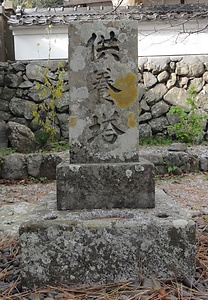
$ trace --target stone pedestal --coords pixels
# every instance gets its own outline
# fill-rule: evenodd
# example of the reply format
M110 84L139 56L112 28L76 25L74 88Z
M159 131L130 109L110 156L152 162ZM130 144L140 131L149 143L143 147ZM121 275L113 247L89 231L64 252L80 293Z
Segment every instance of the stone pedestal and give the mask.
M161 190L156 190L156 207L152 209L122 209L102 210L98 209L81 211L57 211L55 194L44 198L39 208L35 211L31 221L24 223L20 229L20 241L22 256L22 272L23 284L28 287L41 286L47 284L60 286L64 284L72 286L83 286L96 285L129 280L136 280L140 276L163 278L183 277L193 275L195 271L195 223L187 218L186 210L182 209Z
M57 170L57 208L60 210L94 209L103 208L103 209L122 208L154 208L155 203L154 165L144 159L140 159L139 163L129 163L81 164L71 164L68 162L64 162L58 165Z

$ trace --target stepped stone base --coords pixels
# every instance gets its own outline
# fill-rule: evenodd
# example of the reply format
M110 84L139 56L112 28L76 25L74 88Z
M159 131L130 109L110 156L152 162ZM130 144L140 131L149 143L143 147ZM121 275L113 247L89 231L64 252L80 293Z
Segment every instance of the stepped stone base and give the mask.
M54 285L60 285L65 284L75 286L83 286L137 279L139 275L163 278L181 277L193 275L195 270L195 223L188 218L187 211L182 209L161 190L156 190L156 206L152 209L122 209L102 210L98 209L82 211L56 211L56 195L52 194L44 199L41 205L34 211L34 215L30 221L21 225L19 234L22 254L21 263L21 273L24 285L30 288L47 284Z
M154 165L148 161L141 158L139 162L127 163L114 163L92 164L70 164L70 161L60 163L57 168L57 206L58 210L94 209L131 208L154 208L155 203Z

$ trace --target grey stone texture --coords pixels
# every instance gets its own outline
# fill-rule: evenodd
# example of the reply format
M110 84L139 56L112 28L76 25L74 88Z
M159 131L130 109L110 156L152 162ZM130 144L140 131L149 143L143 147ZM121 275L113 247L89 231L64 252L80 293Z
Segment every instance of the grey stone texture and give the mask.
M34 126L34 122L33 111L38 110L39 112L43 101L48 101L50 94L48 90L40 98L40 92L44 89L43 78L41 74L48 65L48 61L32 62L13 62L11 61L1 66L0 91L0 121L4 121L6 122L13 121L25 125L34 132L38 130L40 126ZM64 94L56 101L56 113L66 113L69 120L69 108L68 101L69 103L68 85L67 62L63 62L63 66L66 70L66 75L63 76L64 82ZM50 61L49 74L50 78L56 85L57 75L57 69L58 61ZM59 122L57 118L57 125L61 131L63 138L68 139L68 133L66 130L66 122ZM40 89L36 89L37 85L40 85Z
M55 195L52 194L42 200L42 205L34 210L31 220L22 224L19 231L21 250L21 272L23 284L30 288L42 286L46 284L54 285L87 286L119 281L134 280L140 276L147 277L170 278L192 276L195 271L195 223L189 220L186 211L182 209L161 190L156 190L156 207L152 209L125 209L74 211L68 211L56 212L56 206Z
M25 162L25 157L23 154L15 153L8 156L5 156L1 165L1 178L6 179L12 179L17 180L25 178L27 178L27 170Z
M159 149L155 149L155 147L144 147L140 146L140 158L144 158L146 159L155 165L155 174L164 174L168 173L168 167L175 167L177 164L177 168L182 172L186 173L198 171L208 171L208 154L206 148L203 152L195 145L196 151L192 152L192 147L187 147L186 151L180 144L172 147L159 147ZM69 156L68 150L64 152L45 153L41 153L21 154L20 156L16 156L17 160L24 158L24 164L18 164L19 172L19 179L23 179L27 178L31 176L35 178L46 177L49 175L51 179L56 179L56 166L61 162L65 163ZM13 162L12 154L5 157L1 157L2 161L0 168L0 178L13 179L13 174L11 170ZM141 124L140 129L146 131L148 137L151 133L151 129L146 128L149 124ZM180 155L180 165L178 165L178 158L177 151L183 152L185 155ZM1 166L4 170L3 175L1 173ZM165 164L168 159L170 165ZM170 154L174 150L175 155ZM188 164L187 161L187 154L188 156ZM171 156L171 159L168 157Z
M75 164L71 164L64 162L58 165L57 170L57 208L60 210L94 209L103 208L101 209L124 208L150 208L154 207L155 203L154 166L149 162L140 158L139 163L125 163Z
M176 72L178 75L190 77L199 77L203 75L204 71L204 64L196 57L191 57L191 59L188 57L184 57L182 60L176 63Z
M7 179L23 179L27 178L31 176L35 178L41 178L56 179L56 168L59 163L67 159L69 155L67 150L67 152L42 153L36 153L24 154L16 153L5 156L1 156L0 173L0 178Z
M18 117L23 117L27 120L29 120L33 119L33 111L37 111L36 110L35 104L32 101L24 100L23 99L14 97L15 98L12 98L9 104L9 108L10 110L13 114L14 115Z
M111 21L87 22L84 25L79 22L73 22L69 28L69 60L70 98L69 138L70 148L70 163L84 163L138 161L138 116L137 112L139 97L137 82L138 66L137 59L138 61L137 39L138 35L137 22L128 20L116 21Z
M0 121L0 150L6 149L8 146L8 128L7 124L3 121Z
M186 100L189 95L187 92L188 87L193 83L198 92L197 99L197 105L208 113L208 69L207 56L206 56L168 57L155 57L139 58L138 67L138 99L140 99L140 105L138 111L138 117L146 112L150 112L155 104L160 101L164 101L170 107L173 105L180 105L189 111ZM26 125L34 131L39 129L35 126L33 120L30 121L31 113L25 115L22 109L22 103L29 102L29 106L27 111L31 111L31 105L38 104L38 110L43 100L49 99L49 93L46 93L41 100L38 94L44 87L40 73L41 67L47 66L45 61L35 62L9 62L1 66L0 91L0 121L8 122L15 119L22 124ZM57 114L67 114L58 118L57 125L59 126L62 138L68 139L67 118L70 115L68 106L69 94L68 63L63 61L66 72L64 78L64 82L65 90L63 96L56 102L56 110ZM153 136L158 134L158 130L154 126L155 122L150 122L156 118L152 115L151 120L142 121L142 128L146 123L148 130L140 130L140 137ZM50 75L54 81L57 74L57 61L50 61ZM165 127L161 127L159 134L166 135L168 123ZM154 78L154 85L152 80L147 83L147 73L149 77ZM204 139L208 138L208 132L204 131ZM38 82L41 86L40 90L35 89ZM163 116L169 119L166 111ZM14 106L14 99L21 99L21 101L16 101ZM13 73L15 76L8 75Z
M17 150L17 152L23 153L27 153L36 149L36 142L34 134L27 126L14 122L10 121L9 123L8 121L8 131L9 135L8 136L10 143L12 147L13 148Z

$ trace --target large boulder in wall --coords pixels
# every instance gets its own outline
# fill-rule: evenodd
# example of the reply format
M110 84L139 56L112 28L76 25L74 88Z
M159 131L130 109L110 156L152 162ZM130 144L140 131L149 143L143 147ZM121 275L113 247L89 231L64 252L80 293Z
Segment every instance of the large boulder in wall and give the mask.
M31 152L29 151L35 150L36 146L36 142L34 134L27 126L17 123L13 122L9 121L11 122L8 122L9 136L9 141L11 145L12 148L16 149L17 152L24 153Z

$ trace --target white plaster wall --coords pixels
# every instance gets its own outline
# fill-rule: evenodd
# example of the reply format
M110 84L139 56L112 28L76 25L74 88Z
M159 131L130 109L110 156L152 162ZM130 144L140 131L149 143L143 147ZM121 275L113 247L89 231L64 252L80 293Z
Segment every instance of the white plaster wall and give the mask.
M14 34L15 56L15 60L29 60L48 59L50 55L50 59L66 59L68 56L68 27L57 27L50 29L50 36L46 27L26 28L21 27L14 29L13 34Z
M208 54L208 29L204 29L206 25L206 21L178 21L174 23L172 20L164 22L157 21L153 22L139 22L138 45L138 56L185 55ZM13 29L15 48L15 56L16 60L27 60L46 59L50 56L51 59L68 59L68 27L54 27L50 29L50 35L45 27L38 26L36 27L17 27Z
M148 24L144 22L139 23L138 46L138 55L142 56L181 55L187 55L208 54L208 31L206 21L202 20L195 20L189 21L183 20L175 22L171 21L159 22L156 21Z

